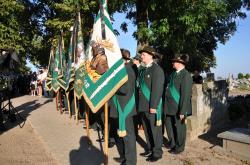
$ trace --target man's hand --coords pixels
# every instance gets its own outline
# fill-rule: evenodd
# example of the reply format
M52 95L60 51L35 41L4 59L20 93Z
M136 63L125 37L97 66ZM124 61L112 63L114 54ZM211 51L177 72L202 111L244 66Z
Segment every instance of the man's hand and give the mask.
M150 113L154 114L155 113L157 112L156 109L150 108Z
M184 115L180 115L179 114L180 120L184 120L185 116Z

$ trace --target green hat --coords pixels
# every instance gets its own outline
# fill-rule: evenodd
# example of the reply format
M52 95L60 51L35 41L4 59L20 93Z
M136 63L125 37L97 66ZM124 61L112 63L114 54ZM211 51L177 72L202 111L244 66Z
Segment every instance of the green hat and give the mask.
M142 60L141 55L139 54L135 54L137 55L132 58L135 59L141 62Z
M178 56L178 54L172 59L171 60L172 62L176 62L181 63L185 65L188 63L189 59L189 55L187 54L179 54Z
M139 53L146 52L153 56L154 57L157 55L155 54L156 52L154 48L150 46L145 46L140 50L138 51Z
M130 51L126 49L121 49L122 58L126 60L131 60L130 55Z

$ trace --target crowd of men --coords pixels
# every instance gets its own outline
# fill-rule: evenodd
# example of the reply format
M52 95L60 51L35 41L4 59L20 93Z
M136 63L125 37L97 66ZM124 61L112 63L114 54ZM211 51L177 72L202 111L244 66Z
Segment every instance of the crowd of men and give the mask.
M113 159L122 164L134 165L137 163L136 142L139 128L143 128L147 146L144 153L139 153L149 162L155 162L162 158L163 151L162 148L164 127L166 128L169 144L169 152L172 154L178 154L184 151L186 138L186 127L185 120L191 113L191 92L193 80L197 80L198 84L203 82L199 76L192 77L185 67L189 60L188 54L176 54L174 58L170 61L174 70L167 78L161 66L157 64L160 60L155 49L149 46L144 46L132 60L130 57L130 52L125 49L121 49L122 56L128 76L128 81L122 85L109 102L109 132L110 142L109 146L112 147L112 143L116 145L120 157ZM104 74L109 68L104 48L93 42L92 47L93 58L91 62L91 67L100 75ZM20 85L19 91L25 94L30 93L35 96L34 90L36 89L34 81L40 83L41 89L37 89L37 95L41 96L45 80L40 72L40 78L34 74L27 77L27 82L20 80L23 76L18 77L17 83L27 83L24 85ZM90 113L90 126L99 128L104 131L104 114L102 109L95 114ZM73 96L71 91L70 99L73 103ZM111 142L113 138L114 143ZM103 141L103 139L98 140Z
M149 162L155 162L162 158L163 150L162 151L163 135L163 124L165 127L167 132L169 143L169 152L172 154L178 154L184 151L185 147L186 133L186 127L185 120L187 116L191 114L191 92L193 80L190 73L184 68L189 60L189 56L186 54L179 54L171 60L174 71L165 81L165 75L161 66L156 63L160 61L159 60L155 49L149 46L145 46L132 60L130 56L129 50L121 49L122 56L128 76L128 81L123 85L120 88L110 100L109 103L109 131L110 143L112 138L113 138L120 156L113 159L122 164L126 164L133 165L137 163L136 142L136 138L138 135L138 130L141 124L144 131L147 147L144 153L139 153ZM93 57L91 64L92 69L94 69L101 75L105 73L108 69L107 60L104 49L96 45L92 45ZM90 121L92 128L95 120L102 131L103 129L104 115L102 109L96 114L90 113ZM112 142L108 145L112 148ZM103 141L103 139L98 140Z

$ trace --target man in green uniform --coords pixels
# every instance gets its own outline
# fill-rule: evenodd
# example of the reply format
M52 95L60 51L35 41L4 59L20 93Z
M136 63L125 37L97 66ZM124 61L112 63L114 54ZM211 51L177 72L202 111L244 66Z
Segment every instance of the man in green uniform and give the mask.
M186 54L184 54L172 59L172 65L175 70L170 76L170 80L168 84L166 89L164 109L165 120L165 124L169 140L170 148L171 148L169 152L173 154L178 154L184 151L185 146L186 134L186 127L185 120L187 116L191 114L191 106L192 84L192 79L190 74L185 68L185 66L189 60L189 56Z
M128 81L122 86L119 89L110 101L110 117L113 122L111 123L114 124L110 126L115 128L115 133L114 138L116 142L117 148L121 159L117 159L113 158L118 162L121 162L121 164L131 165L135 165L137 161L136 154L136 140L134 127L133 116L136 115L135 92L135 86L136 76L134 71L132 67L132 63L129 62L130 58L130 54L129 50L121 49L123 60L124 58L125 66L128 76Z
M136 82L135 93L136 109L138 113L138 99L139 95L138 97L139 81L139 77L138 79L139 75L140 69L142 66L141 67L142 58L141 60L141 56L138 52L134 58L133 56L132 63L133 63L132 66L135 72L136 76ZM136 139L140 138L139 137L139 128L143 127L142 126L142 124L139 114L137 113L138 114L134 116L134 124Z
M162 158L162 140L163 142L162 131L161 119L162 109L162 97L164 85L164 73L161 67L154 62L155 55L156 53L155 49L149 46L145 46L142 50L140 50L142 61L145 67L141 68L139 75L139 101L138 110L143 126L148 148L145 152L140 154L142 156L148 157L146 160L150 162L155 162Z

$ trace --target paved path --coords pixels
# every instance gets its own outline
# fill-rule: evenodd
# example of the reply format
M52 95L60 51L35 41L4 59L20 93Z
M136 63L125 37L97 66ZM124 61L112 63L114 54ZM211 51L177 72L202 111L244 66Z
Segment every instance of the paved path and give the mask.
M93 145L88 145L86 131L83 127L83 123L76 124L75 119L69 119L69 114L60 114L55 107L55 103L52 99L42 98L31 96L25 96L12 99L13 104L24 117L26 117L43 143L46 149L61 165L94 165L103 164L103 153L102 146L95 140L98 139L98 135L96 131L91 130L91 137ZM169 164L173 165L186 164L243 164L245 163L233 156L222 151L220 146L216 147L209 143L203 140L198 140L187 145L185 152L179 155L172 155L168 153L166 148L163 147L164 154L162 159L154 164ZM137 152L138 164L153 164L146 162L144 157L139 156L139 153L144 151L140 144L137 142ZM116 147L109 149L109 164L119 164L115 162L114 163L113 158L118 156ZM143 137L143 133L141 131L139 136ZM142 138L140 142L144 142ZM213 149L217 147L217 151Z

